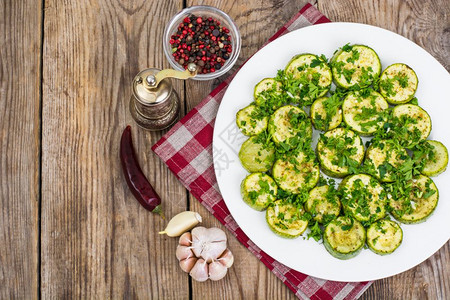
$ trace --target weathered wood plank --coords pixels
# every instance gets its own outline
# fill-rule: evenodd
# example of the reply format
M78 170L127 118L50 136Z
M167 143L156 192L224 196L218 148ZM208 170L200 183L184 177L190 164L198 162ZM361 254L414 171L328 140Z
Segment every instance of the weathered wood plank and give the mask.
M150 147L161 137L162 133L152 133L139 129L132 119L128 109L132 79L138 71L150 66L167 67L161 43L165 20L181 9L182 1L89 1L56 1L48 0L45 9L45 25L43 88L42 257L42 297L107 299L112 298L159 298L170 299L189 298L188 278L181 273L175 258L176 239L162 237L156 233L165 226L166 221L142 208L133 197L125 183L120 166L118 150L121 133L127 124L133 125L134 142L143 170L163 199L165 215L170 216L186 209L186 191L170 172L151 151ZM176 88L180 91L184 85L177 83Z
M446 0L418 1L385 0L381 1L359 1L353 0L347 1L335 0L318 1L318 8L333 21L357 22L375 25L398 33L410 39L428 51L450 71L450 36L448 32L450 25L450 6ZM450 241L429 259L415 268L393 277L376 281L360 299L448 299L450 295L450 257L449 253Z
M379 1L335 0L318 0L318 8L333 21L365 23L381 27L397 33L415 42L429 52L448 70L450 70L450 36L449 32L450 24L450 6L447 0L434 0L430 1L410 0L383 0Z
M235 264L223 280L216 282L209 281L202 283L192 282L192 299L296 299L295 295L262 263L235 238L229 233L229 248L233 251L235 258ZM239 27L242 38L242 47L240 57L236 65L240 65L253 54L308 1L241 1L237 2L217 1L202 1L201 4L211 5L223 10L231 16ZM218 83L226 78L230 73L210 82L202 82L188 81L186 85L186 99L188 111L200 102ZM191 209L200 212L206 219L204 223L206 227L215 226L227 231L195 198L191 197ZM197 2L187 1L188 6L198 4Z
M0 147L1 154L0 166L0 298L4 299L19 298L38 298L38 257L39 223L38 219L39 201L40 114L40 97L39 93L40 79L42 1L2 1L0 5Z

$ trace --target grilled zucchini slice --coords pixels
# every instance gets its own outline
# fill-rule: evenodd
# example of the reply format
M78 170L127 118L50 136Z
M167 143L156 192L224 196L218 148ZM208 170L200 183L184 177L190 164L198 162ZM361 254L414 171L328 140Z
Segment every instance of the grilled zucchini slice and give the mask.
M401 228L399 224L390 220L383 219L371 224L367 230L367 244L370 250L377 254L382 255L391 254L399 247L402 242L403 237L403 233Z
M286 105L276 110L270 118L268 128L270 134L274 142L278 145L284 142L288 144L293 143L298 140L311 139L312 135L312 127L311 122L306 112L296 106Z
M337 86L346 89L352 88L357 85L361 87L370 85L374 80L378 78L381 72L381 65L380 60L376 52L370 47L363 45L346 45L338 50L333 57L331 62L333 78Z
M308 225L307 219L303 215L305 210L301 207L295 206L292 204L278 200L273 203L273 205L269 206L266 211L266 220L271 230L278 235L285 238L295 238L301 235L306 229Z
M381 94L371 89L362 92L356 91L348 94L344 100L342 107L344 122L354 131L363 136L370 136L383 126L386 120L386 116L382 113L389 108L388 104Z
M426 140L430 133L432 128L431 118L427 112L417 105L409 104L403 104L395 107L392 112L394 118L393 122L395 127L391 132L393 138L398 139L401 144L406 147L411 147L418 144L421 141Z
M316 185L319 179L320 172L318 163L315 160L314 153L311 149L311 153L304 151L298 151L298 153L294 155L288 155L283 158L277 159L273 166L272 173L273 177L280 188L291 193L297 194L304 190L310 190Z
M334 187L330 187L329 185L324 185L313 188L309 193L308 198L305 204L305 210L309 212L312 216L314 220L320 223L328 223L325 221L328 221L338 216L339 216L341 205L338 197Z
M252 104L238 111L236 115L236 123L239 128L244 135L250 136L257 135L261 133L267 129L268 123L268 116L263 116L258 110L260 109L256 106Z
M339 187L342 193L341 200L345 214L353 216L357 220L366 223L371 223L385 217L386 213L386 209L387 199L385 190L377 180L369 175L363 174L359 174L355 175L351 175L345 178L341 183Z
M394 192L390 193L389 206L390 206L392 215L399 221L406 224L420 223L426 220L434 211L438 203L439 197L439 193L437 188L433 181L428 177L420 174L419 176L409 181L400 183L401 187L394 190Z
M265 143L261 137L262 136L252 136L243 143L239 152L239 158L243 166L247 171L252 172L265 172L269 170L272 166L275 159L275 149L272 144Z
M422 174L430 177L439 175L446 170L448 163L448 152L446 147L441 142L433 140L425 140L423 145L419 144L416 148L430 148L430 153L425 153L419 149L414 149L413 154L413 158L422 168L421 172Z
M366 232L361 223L347 216L341 216L330 222L325 228L323 236L324 244L325 247L330 254L336 258L344 260L352 258L358 255L364 246L366 238Z
M395 63L386 68L383 72L380 77L379 86L380 93L385 97L388 102L394 105L406 103L410 101L414 96L417 89L418 83L418 79L416 74L413 69L405 64L399 63Z
M281 83L272 78L264 78L258 83L256 85L254 89L254 94L253 94L255 102L257 105L261 105L267 101L272 97L277 97L280 95L281 91Z
M330 97L322 97L315 100L310 109L310 113L312 122L314 126L317 130L326 131L331 130L337 127L341 124L342 120L342 115L341 106L330 102Z
M331 87L332 79L331 69L330 68L325 60L320 58L316 55L307 53L308 54L300 54L293 57L289 62L285 68L285 74L291 74L294 79L298 79L303 85L300 91L300 94L309 92L309 85L306 83L311 83L318 87L319 91L316 97L321 97L325 95ZM294 95L310 103L315 99L309 99L309 96L301 95Z
M395 180L396 171L401 165L405 163L408 158L408 154L406 150L392 140L379 140L372 143L367 149L364 161L364 168L366 172L383 182L391 182Z
M364 146L360 137L351 130L343 128L337 128L321 135L316 149L322 171L328 176L341 178L356 170L355 168L359 167L364 157Z
M266 209L268 205L276 200L277 186L274 180L268 175L261 173L252 173L243 180L241 184L241 194L244 201L251 207L256 210L261 211Z

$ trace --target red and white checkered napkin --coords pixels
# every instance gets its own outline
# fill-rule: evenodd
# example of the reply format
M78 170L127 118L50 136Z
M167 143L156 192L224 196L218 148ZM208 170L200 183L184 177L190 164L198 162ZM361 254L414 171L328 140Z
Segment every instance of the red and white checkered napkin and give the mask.
M201 103L192 110L151 148L166 163L169 168L200 203L204 206L246 247L255 255L300 298L307 299L356 299L370 286L371 282L350 283L329 281L306 275L289 268L275 260L256 246L241 229L234 220L220 194L213 166L213 150L212 143L215 118L221 101L229 84L234 76L233 74L211 92ZM268 43L285 34L296 29L320 23L331 22L313 6L307 4L286 24L273 36L269 39Z

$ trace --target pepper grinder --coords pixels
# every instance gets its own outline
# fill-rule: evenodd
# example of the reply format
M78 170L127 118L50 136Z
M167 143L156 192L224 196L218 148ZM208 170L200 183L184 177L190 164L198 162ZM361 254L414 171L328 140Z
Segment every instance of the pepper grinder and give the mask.
M190 63L185 71L178 71L171 69L160 70L155 68L148 68L138 73L135 77L132 84L132 94L129 105L130 111L133 118L139 126L147 130L153 131L157 131L165 129L169 127L179 119L180 113L180 99L173 87L170 78L185 79L194 77L197 73L197 67L194 63Z

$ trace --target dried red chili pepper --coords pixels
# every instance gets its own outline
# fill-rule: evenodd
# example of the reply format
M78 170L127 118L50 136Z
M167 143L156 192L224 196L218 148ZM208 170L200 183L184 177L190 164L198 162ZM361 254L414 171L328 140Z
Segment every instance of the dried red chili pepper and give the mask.
M135 197L144 208L154 213L156 213L164 217L161 208L161 199L147 179L141 169L136 157L132 141L131 127L127 126L123 132L120 143L120 156L123 172L128 185L131 191Z

